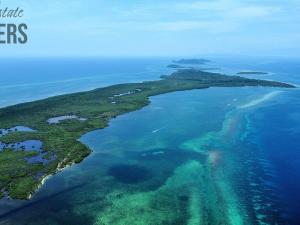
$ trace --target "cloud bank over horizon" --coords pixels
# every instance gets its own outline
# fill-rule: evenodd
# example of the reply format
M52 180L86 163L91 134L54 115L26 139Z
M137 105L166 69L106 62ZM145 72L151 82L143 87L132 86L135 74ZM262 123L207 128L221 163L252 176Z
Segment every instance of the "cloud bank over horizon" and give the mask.
M262 1L254 0L197 0L187 1L127 0L121 1L113 0L109 1L99 0L47 0L43 1L31 0L1 0L0 9L6 7L12 8L21 7L25 11L23 20L27 23L29 28L28 32L29 42L25 45L0 45L1 56L136 56L168 56L191 55L220 54L267 55L297 56L300 51L300 32L299 28L300 18L300 0L281 1L277 0ZM0 23L8 23L9 19L1 18Z

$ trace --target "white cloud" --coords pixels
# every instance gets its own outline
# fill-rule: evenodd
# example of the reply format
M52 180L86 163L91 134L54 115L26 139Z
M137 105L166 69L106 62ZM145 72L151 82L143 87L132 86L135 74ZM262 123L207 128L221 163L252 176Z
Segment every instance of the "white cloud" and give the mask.
M275 5L263 5L263 4L244 1L243 2L236 0L206 0L202 1L198 1L174 3L166 2L156 4L136 5L128 8L124 11L120 11L119 15L123 16L124 20L119 22L122 28L125 22L130 23L135 29L177 32L184 31L199 31L213 33L224 33L236 31L246 26L250 23L261 22L280 12L280 7Z
M231 22L223 21L191 21L185 20L187 21L182 21L162 22L152 24L151 28L155 30L170 32L174 32L189 31L196 30L204 32L214 33L218 33L229 32L234 30L237 28L237 24Z
M188 12L191 14L198 12L199 14L203 13L205 15L209 15L207 18L213 17L221 19L230 19L234 18L239 19L253 19L261 17L265 17L280 11L280 6L273 6L258 4L244 2L233 0L214 0L212 1L196 1L188 3L181 3L175 4L176 11L183 11Z

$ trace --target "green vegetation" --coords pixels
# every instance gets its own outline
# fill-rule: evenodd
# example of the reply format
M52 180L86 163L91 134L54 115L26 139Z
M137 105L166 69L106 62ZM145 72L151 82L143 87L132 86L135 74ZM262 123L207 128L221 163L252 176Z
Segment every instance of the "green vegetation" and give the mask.
M238 76L228 76L219 74L200 71L191 69L192 70L180 70L168 76L162 76L162 80L139 83L132 83L115 85L90 91L58 96L32 102L20 104L0 109L0 120L1 128L5 129L20 125L33 128L36 132L12 132L4 136L0 137L0 141L6 143L15 143L27 140L39 140L43 142L43 150L47 153L45 158L55 154L56 158L48 164L44 165L40 163L36 164L30 164L24 159L32 154L39 154L36 152L28 152L17 150L10 150L6 149L0 152L0 193L8 192L10 197L18 199L27 199L37 188L45 176L56 173L59 170L71 164L80 162L92 152L78 140L84 134L92 130L105 128L111 119L119 115L139 109L149 104L149 97L170 92L213 87L231 87L254 86L262 86L292 88L293 86L288 84L272 81L267 81L243 78ZM54 117L67 115L75 115L79 117L88 119L81 121L77 119L64 120L57 124L48 124L47 120Z
M40 172L44 170L43 164L28 164L25 158L34 156L38 154L37 152L14 151L12 150L3 150L0 155L0 185L2 190L4 189L9 195L10 197L14 198L25 199L29 197L34 191L37 187L38 183L36 181L35 176Z

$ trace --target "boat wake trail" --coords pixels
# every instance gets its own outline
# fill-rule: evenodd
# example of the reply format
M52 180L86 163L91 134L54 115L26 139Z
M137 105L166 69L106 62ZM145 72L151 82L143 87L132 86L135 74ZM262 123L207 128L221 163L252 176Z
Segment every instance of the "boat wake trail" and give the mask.
M158 129L152 131L151 133L154 134L166 128L166 126L162 127Z

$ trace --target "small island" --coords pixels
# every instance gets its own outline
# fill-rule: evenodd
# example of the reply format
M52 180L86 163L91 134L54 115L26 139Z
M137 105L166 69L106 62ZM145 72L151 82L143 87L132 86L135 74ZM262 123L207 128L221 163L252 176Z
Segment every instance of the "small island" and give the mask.
M229 76L217 73L213 73L192 69L178 70L170 75L163 75L161 80L138 83L130 83L120 84L79 93L61 95L41 100L11 106L0 109L0 183L0 198L5 196L15 199L30 199L33 193L42 185L45 178L58 172L64 168L75 163L79 163L91 153L90 149L79 141L81 136L91 131L107 127L110 120L122 114L140 109L150 104L149 97L171 92L214 87L230 87L259 86L289 88L294 88L294 85L278 82L244 78L239 76ZM188 61L194 63L198 61Z
M175 64L171 64L167 66L168 68L175 69L194 69L196 68L194 68L191 66L187 66ZM219 68L209 67L203 67L199 68L199 67L196 69L201 70L203 71L210 70L219 70Z
M179 60L173 60L173 63L178 64L184 64L197 65L201 65L206 64L212 61L205 59L181 59Z
M174 64L170 64L166 67L174 69L193 69L191 67L187 67L182 65Z
M253 71L240 71L242 72L238 72L237 75L267 75L268 73L267 72Z

